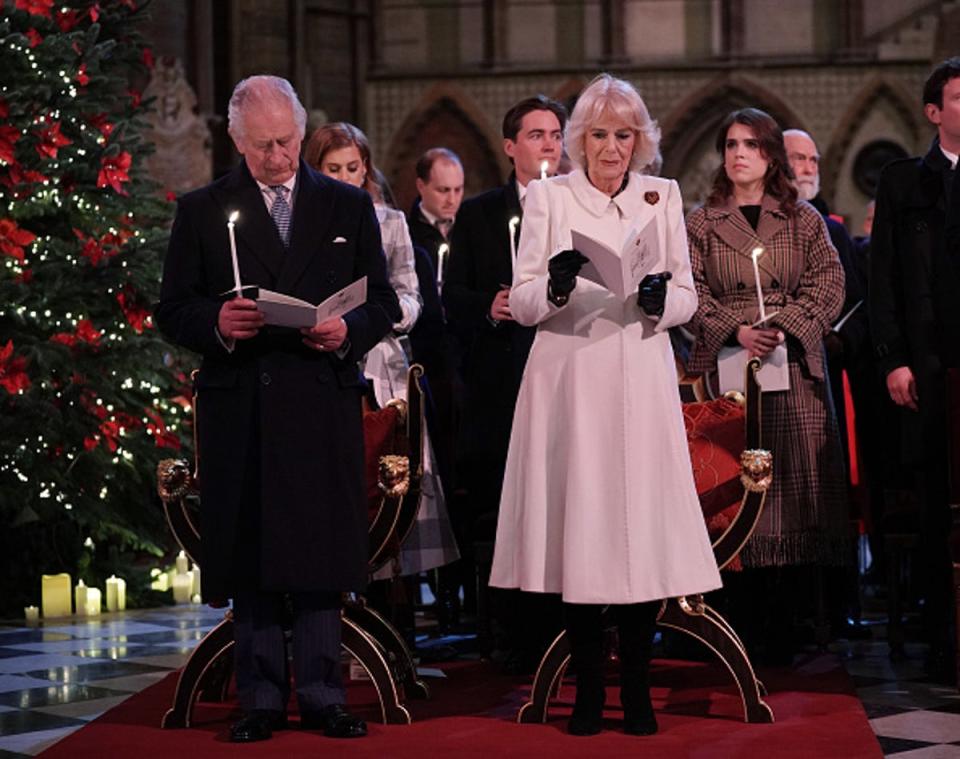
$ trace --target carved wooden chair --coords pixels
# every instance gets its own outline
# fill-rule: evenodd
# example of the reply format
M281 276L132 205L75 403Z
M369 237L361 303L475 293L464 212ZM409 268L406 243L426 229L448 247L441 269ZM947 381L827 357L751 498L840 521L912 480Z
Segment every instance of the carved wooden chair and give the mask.
M684 403L684 414L694 462L695 476L716 559L720 569L731 565L756 527L772 476L772 458L770 452L761 449L760 428L760 390L755 376L760 361L754 360L748 364L744 396L696 403ZM772 710L763 699L765 688L755 673L744 645L728 622L699 595L665 599L658 616L657 625L682 632L701 642L723 662L739 689L746 723L770 723L775 719ZM517 720L522 723L541 723L547 720L550 697L558 692L570 658L569 640L564 630L554 640L544 655L535 675L530 700L521 707ZM708 437L700 433L706 423L712 430Z
M392 400L381 410L364 406L364 428L369 519L369 570L371 574L392 559L414 524L419 506L423 451L424 411L421 383L423 368L415 364L408 372L408 401ZM346 596L342 616L342 647L361 664L377 691L383 721L387 724L407 724L412 720L403 698L427 698L428 688L418 677L411 654L402 636L384 617L366 605L362 596ZM228 609L223 620L199 642L181 672L171 707L165 714L160 725L165 728L189 727L196 701L224 701L233 673L233 615ZM195 453L193 470L187 460L163 460L158 467L158 489L170 528L181 548L194 560L200 556L200 535L197 525L200 463ZM195 394L194 407L201 401Z

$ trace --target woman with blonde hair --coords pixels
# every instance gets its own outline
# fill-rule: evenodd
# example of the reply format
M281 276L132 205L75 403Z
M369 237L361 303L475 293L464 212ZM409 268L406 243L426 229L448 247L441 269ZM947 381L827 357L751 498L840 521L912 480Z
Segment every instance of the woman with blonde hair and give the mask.
M502 493L491 586L561 594L576 676L576 700L568 731L579 736L600 732L605 698L602 611L609 604L619 628L620 681L625 733L648 736L658 729L649 694L648 674L656 619L663 598L711 591L721 585L693 479L668 328L689 321L697 306L683 222L681 198L677 182L640 173L658 156L659 131L638 92L627 82L601 74L581 94L567 127L566 147L577 168L568 175L529 183L509 308L518 323L538 327L517 402ZM578 275L587 259L574 247L573 235L578 232L618 252L629 251L637 235L649 240L655 256L651 272L625 300L591 278Z

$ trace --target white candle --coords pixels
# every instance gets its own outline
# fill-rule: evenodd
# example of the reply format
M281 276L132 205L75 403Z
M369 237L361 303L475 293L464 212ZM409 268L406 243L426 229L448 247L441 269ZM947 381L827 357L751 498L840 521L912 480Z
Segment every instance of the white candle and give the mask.
M192 571L191 569L193 580L193 585L191 590L192 596L199 598L201 594L201 570L197 564L193 564Z
M509 220L508 227L511 255L511 269L515 268L516 256L517 258L516 239L516 230L517 226L520 222L520 218L518 216L514 216Z
M446 258L449 252L449 245L446 243L442 243L438 249L438 261L437 282L438 288L442 288L443 278Z
M191 573L177 574L173 579L172 589L175 603L180 604L190 603L193 580Z
M79 616L85 616L87 613L87 607L88 589L85 585L82 579L80 579L74 590L74 598L76 613Z
M230 247L233 273L236 293L239 296L242 289L237 256L234 227L239 215L238 211L233 211L228 218L228 223L227 223Z
M41 603L43 616L45 618L64 617L72 614L71 581L70 575L65 573L54 575L42 575L42 599Z
M753 249L751 254L753 265L757 294L760 322L765 321L766 315L762 289L761 286L758 262L759 257L764 252L762 247L758 247Z
M124 579L112 575L106 582L105 590L106 594L106 602L107 610L112 612L125 610L125 598L126 584Z
M547 175L549 164L547 160L543 160L540 165L540 179L543 180L548 178L548 173Z
M189 569L189 562L185 552L181 550L175 560L176 574L186 574Z
M25 615L25 619L28 624L35 623L39 621L39 611L38 607L34 606L28 606L24 608Z
M164 572L159 568L155 568L151 570L151 577L154 578L150 585L151 589L163 592L169 589L169 581L168 574Z
M98 588L92 587L88 587L86 593L85 614L88 616L99 616L101 612L101 592Z

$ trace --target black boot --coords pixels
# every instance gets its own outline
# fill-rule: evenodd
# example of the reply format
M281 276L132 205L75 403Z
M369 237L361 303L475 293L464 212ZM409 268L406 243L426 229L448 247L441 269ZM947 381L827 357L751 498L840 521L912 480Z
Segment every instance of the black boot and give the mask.
M568 724L568 730L571 735L585 736L598 734L601 730L605 694L603 670L604 655L603 646L602 607L598 605L578 604L564 604L567 633L570 641L571 661L576 673L576 693L574 709Z
M617 607L619 642L621 701L624 711L624 732L631 735L651 735L657 732L658 728L649 693L649 674L657 612L661 606L659 601Z

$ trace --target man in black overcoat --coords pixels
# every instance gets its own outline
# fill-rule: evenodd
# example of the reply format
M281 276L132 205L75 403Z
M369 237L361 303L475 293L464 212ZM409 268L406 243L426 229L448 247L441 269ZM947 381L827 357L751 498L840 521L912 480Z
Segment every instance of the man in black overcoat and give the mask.
M947 497L945 402L945 370L960 366L960 274L955 251L947 248L945 230L955 229L956 204L950 205L951 186L956 193L957 154L960 150L960 56L943 61L928 78L923 91L924 113L939 132L926 156L895 161L884 168L879 181L871 247L869 302L871 327L879 363L892 401L902 408L905 462L915 470L922 513L921 579L917 586L927 589L924 624L931 639L931 666L934 674L957 675L952 669L954 655L951 630L955 627L950 558L947 543L950 525Z
M290 686L284 635L288 598L293 608L293 663L302 727L321 729L332 737L365 735L365 723L346 712L340 662L340 593L361 590L366 583L368 550L361 410L362 380L356 363L399 319L398 300L389 286L376 217L368 194L317 174L299 159L307 116L290 83L277 77L255 76L238 83L229 104L229 132L244 161L222 179L181 197L169 244L156 320L168 339L203 355L196 383L199 448L204 596L213 599L233 598L236 684L245 716L231 728L232 741L263 740L285 725ZM229 292L235 285L227 220L236 211L236 257L240 281L316 303L366 275L367 301L347 314L301 330L266 325L255 301Z
M537 328L520 326L512 318L508 301L523 214L522 203L529 181L555 174L563 152L563 131L567 116L566 109L558 102L540 95L521 100L506 113L502 124L503 148L515 168L505 184L463 202L452 231L451 250L442 293L449 329L460 343L461 371L464 387L462 450L457 459L464 476L457 478L468 490L469 513L461 521L461 552L471 557L470 544L476 539L493 538L515 405L522 375ZM512 597L499 605L498 621L508 627L506 644L512 648L509 669L527 670L540 656L539 626L533 619L523 624L505 608L539 605L541 594L532 594L523 602L504 591L500 595Z

